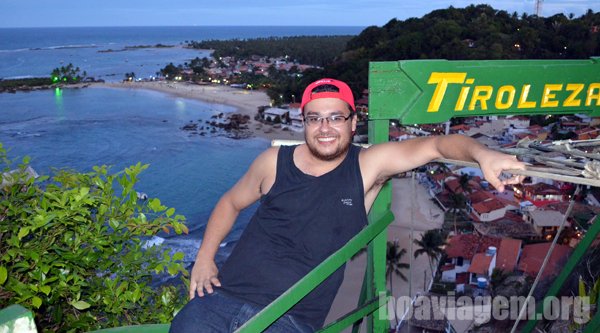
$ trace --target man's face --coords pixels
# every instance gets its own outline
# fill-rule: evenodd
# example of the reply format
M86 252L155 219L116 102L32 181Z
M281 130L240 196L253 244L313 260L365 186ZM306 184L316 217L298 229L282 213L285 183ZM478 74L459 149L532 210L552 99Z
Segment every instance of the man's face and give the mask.
M344 155L347 151L351 142L352 134L356 129L356 118L351 112L347 104L342 100L335 98L319 98L307 103L304 108L305 126L305 140L309 149L314 156L322 160L329 161ZM338 123L335 124L327 119L320 119L320 121L312 122L307 120L308 118L323 117L330 117L337 116ZM340 121L340 117L349 117L349 119Z

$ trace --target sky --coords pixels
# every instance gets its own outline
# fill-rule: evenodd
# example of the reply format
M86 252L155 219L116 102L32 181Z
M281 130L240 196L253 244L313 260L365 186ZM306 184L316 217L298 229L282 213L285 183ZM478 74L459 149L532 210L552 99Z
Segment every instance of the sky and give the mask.
M284 0L275 1L257 0L63 0L0 0L0 27L61 27L84 26L230 26L282 26L382 26L392 19L404 20L411 17L421 17L435 9L443 9L453 6L459 8L474 4L473 0L317 0L288 1ZM600 12L600 0L543 0L542 5L541 16L551 16L558 13L573 14L577 17L591 9L595 12ZM495 8L518 13L535 14L536 0L489 0L485 2Z

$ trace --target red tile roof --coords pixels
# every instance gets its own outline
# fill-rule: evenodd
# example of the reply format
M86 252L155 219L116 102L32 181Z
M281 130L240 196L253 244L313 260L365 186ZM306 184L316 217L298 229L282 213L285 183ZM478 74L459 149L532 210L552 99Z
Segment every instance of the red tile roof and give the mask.
M458 130L467 131L471 128L470 127L464 124L460 124L449 127L451 128L449 129L453 131L460 131Z
M501 239L487 236L481 236L474 234L460 234L452 237L449 241L445 251L449 258L453 258L462 257L471 260L476 253L483 253L487 250L489 246L493 246L497 248L500 245Z
M453 270L455 267L455 265L453 264L447 264L445 265L440 268L442 272L445 271Z
M455 193L461 193L464 191L463 190L458 179L457 178L453 178L448 180L444 183L445 186L450 192Z
M473 259L469 268L467 271L471 273L486 275L489 273L489 269L491 262L493 258L492 256L489 256L484 253L478 253L474 255Z
M476 191L471 193L469 197L471 201L472 205L473 204L485 201L489 199L494 199L495 197L493 194L487 191Z
M540 243L538 244L532 244L524 246L522 252L521 259L518 265L518 269L531 276L536 276L540 269L545 256L549 251L551 243ZM551 256L541 277L548 277L557 274L561 269L564 263L563 262L571 252L571 248L564 245L557 244L554 249Z
M517 263L522 242L523 241L510 238L503 238L500 244L497 255L496 260L496 268L503 270L507 272L512 272L517 267Z
M505 208L506 206L500 201L494 198L495 199L492 199L474 204L472 206L473 209L480 214L488 213L494 211Z

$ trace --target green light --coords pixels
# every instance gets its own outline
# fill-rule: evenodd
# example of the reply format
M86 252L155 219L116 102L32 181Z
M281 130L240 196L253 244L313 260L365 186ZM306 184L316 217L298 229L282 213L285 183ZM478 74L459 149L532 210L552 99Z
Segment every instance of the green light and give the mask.
M62 91L61 89L57 87L56 89L55 87L55 96L57 97L61 97L62 95Z
M59 81L59 78L55 76L52 77L52 82L55 83Z

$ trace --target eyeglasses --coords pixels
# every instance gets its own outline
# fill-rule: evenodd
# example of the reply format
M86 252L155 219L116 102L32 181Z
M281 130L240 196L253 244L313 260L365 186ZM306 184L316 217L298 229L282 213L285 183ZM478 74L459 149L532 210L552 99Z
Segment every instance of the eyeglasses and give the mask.
M345 117L342 115L333 115L325 117L321 116L309 115L304 117L304 120L307 125L310 126L321 124L322 124L323 120L327 120L327 123L332 126L337 126L341 125L346 122L346 121L352 117L352 114L349 115Z

